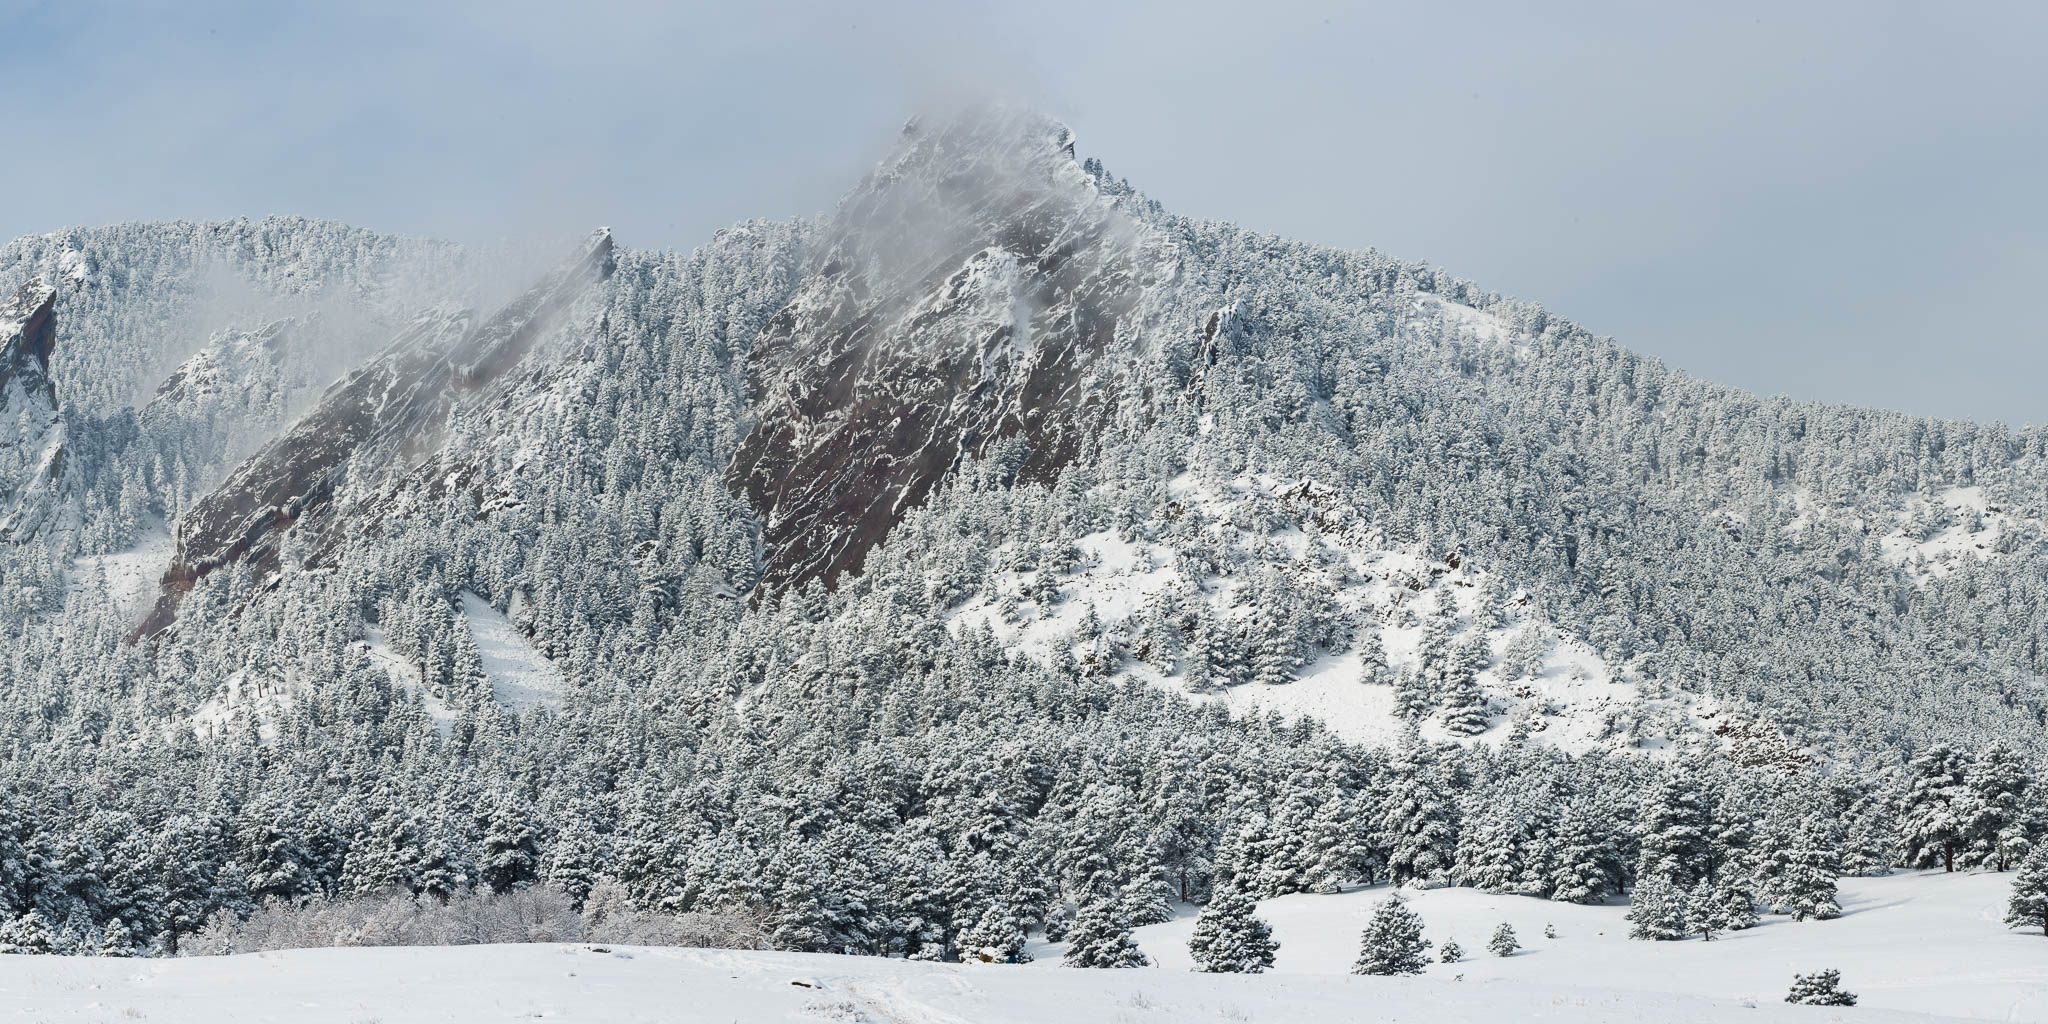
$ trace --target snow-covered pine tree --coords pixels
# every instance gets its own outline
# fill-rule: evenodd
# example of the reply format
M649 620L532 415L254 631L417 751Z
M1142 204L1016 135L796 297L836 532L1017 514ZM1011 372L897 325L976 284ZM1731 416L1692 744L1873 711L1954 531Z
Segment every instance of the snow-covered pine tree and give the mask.
M114 917L101 930L101 939L95 955L103 957L133 957L136 953L136 939L128 926L120 917Z
M494 892L502 893L524 888L538 881L541 857L533 823L531 807L519 795L507 793L496 801L486 822L477 865L482 882Z
M1947 871L1954 871L1955 859L1966 838L1968 824L1974 817L1972 792L1967 782L1968 761L1963 752L1948 743L1937 743L1920 752L1908 765L1907 789L1901 800L1900 827L1909 865L1926 868L1938 862Z
M2025 762L2014 750L2003 745L1993 745L1976 754L1964 779L1971 792L1970 819L1964 823L1962 860L1969 865L2003 871L2026 857L2033 843L2032 833L2040 823L2031 820L2029 793L2031 781Z
M1703 879L1692 886L1685 894L1685 914L1688 926L1699 934L1704 941L1712 941L1718 933L1727 929L1724 909L1717 898L1718 894L1712 882Z
M1400 670L1394 675L1393 692L1395 712L1405 722L1418 723L1428 716L1435 705L1432 684L1424 673L1411 666Z
M1540 627L1532 623L1522 627L1514 633L1503 650L1500 675L1503 680L1512 682L1519 679L1536 677L1541 674L1543 658L1550 643Z
M1368 626L1360 633L1355 649L1360 664L1358 680L1365 685L1382 685L1392 680L1383 641L1381 630L1375 626Z
M1377 905L1362 934L1360 954L1351 973L1367 975L1421 974L1426 966L1425 956L1428 944L1422 935L1422 922L1398 891L1393 891Z
M1755 926L1759 920L1753 890L1741 875L1732 871L1723 871L1714 879L1713 888L1714 915L1717 923L1723 930L1732 931L1742 930Z
M1825 1006L1853 1006L1857 1004L1857 995L1840 989L1840 974L1838 970L1831 969L1811 974L1797 975L1785 1001L1794 1004Z
M1392 881L1397 885L1427 882L1444 877L1455 863L1457 826L1456 805L1439 767L1428 751L1411 739L1388 765L1391 789L1384 802L1381 831L1390 847L1387 865Z
M1295 640L1281 610L1263 605L1255 615L1253 621L1253 646L1254 652L1253 681L1261 685L1278 686L1293 682L1295 677Z
M1639 816L1640 856L1637 869L1638 879L1659 875L1675 886L1686 887L1709 872L1712 847L1709 813L1693 772L1671 767L1644 796Z
M1150 961L1133 940L1130 926L1114 899L1098 899L1082 904L1064 937L1068 947L1063 957L1064 965L1081 968L1129 968L1150 966Z
M2004 923L2009 927L2040 927L2044 935L2048 935L2048 844L2042 844L2034 849L2020 865L2011 886Z
M1272 939L1269 925L1256 915L1256 908L1249 894L1235 886L1225 886L1198 915L1189 946L1197 971L1223 973L1259 973L1272 967L1278 946Z
M1488 949L1495 957L1508 957L1513 955L1521 948L1516 935L1510 924L1503 922L1493 932L1488 944Z
M1030 956L1027 950L1028 936L1025 924L1012 906L1004 903L988 905L961 940L963 957L987 962L1011 964L1029 962Z
M1639 878L1637 886L1630 894L1630 904L1626 916L1631 926L1629 937L1633 939L1668 941L1684 939L1690 932L1686 916L1685 893L1674 885L1666 875L1653 873Z
M1576 800L1567 804L1559 820L1556 841L1556 868L1551 880L1550 899L1580 904L1598 904L1619 891L1624 864L1609 831L1599 826L1591 809L1582 801Z
M0 930L0 952L30 955L51 955L59 951L55 933L39 910L31 909L19 915Z
M1438 687L1442 707L1441 720L1446 731L1455 736L1472 736L1485 731L1490 725L1490 704L1468 663L1459 658L1446 672Z

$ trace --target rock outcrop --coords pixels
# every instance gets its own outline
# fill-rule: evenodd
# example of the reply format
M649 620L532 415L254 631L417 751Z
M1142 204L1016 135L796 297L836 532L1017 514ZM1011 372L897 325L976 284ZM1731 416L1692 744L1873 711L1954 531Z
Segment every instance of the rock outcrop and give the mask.
M907 126L898 151L842 202L797 296L770 323L748 357L755 420L728 477L761 517L768 556L761 588L770 594L817 579L827 585L861 565L867 550L967 457L1001 458L1019 480L1049 480L1078 455L1106 421L1125 361L1105 357L1132 339L1129 317L1140 294L1142 231L1075 161L1067 128L1037 115L984 112L982 116Z
M236 564L245 565L259 582L276 571L285 537L294 534L311 550L319 550L336 524L347 517L333 507L337 488L352 461L363 460L381 474L401 475L436 450L447 437L452 414L518 363L587 289L609 277L614 266L610 232L599 230L542 281L489 318L478 321L469 311L435 311L420 317L376 358L334 385L288 429L241 464L221 485L193 505L177 524L177 555L163 578L158 602L130 639L152 636L173 622L180 599L203 577Z
M66 437L50 367L56 340L55 290L39 280L24 285L6 303L0 303L0 540L16 540L35 535L52 523L52 513L67 482Z

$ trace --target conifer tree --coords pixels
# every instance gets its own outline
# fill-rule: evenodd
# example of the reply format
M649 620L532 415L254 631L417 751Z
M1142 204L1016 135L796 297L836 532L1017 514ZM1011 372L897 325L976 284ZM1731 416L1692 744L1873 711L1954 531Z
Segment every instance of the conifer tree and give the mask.
M1149 966L1150 962L1133 939L1130 927L1114 899L1098 899L1082 904L1065 936L1068 947L1062 959L1067 966L1085 968L1128 968Z
M1650 874L1639 879L1637 886L1630 895L1630 903L1626 918L1631 926L1629 938L1659 941L1670 941L1684 939L1690 931L1685 911L1685 895L1664 874Z
M1416 724L1426 717L1434 706L1433 689L1428 679L1422 672L1412 667L1400 670L1394 677L1393 690L1395 712L1403 721Z
M1979 753L1968 769L1965 780L1971 794L1969 819L1963 824L1963 860L1971 866L1987 866L2002 872L2026 857L2032 845L2028 803L2031 780L2024 762L2015 751L2002 745L1994 745Z
M1675 886L1686 887L1709 872L1712 848L1709 814L1692 772L1672 768L1666 771L1661 779L1644 797L1639 819L1640 850L1637 877L1661 876Z
M1455 736L1469 736L1484 732L1489 726L1489 702L1469 668L1459 664L1448 671L1439 688L1442 699L1442 721L1446 731Z
M1368 626L1361 634L1355 648L1360 663L1359 682L1366 685L1378 685L1390 682L1393 677L1388 664L1381 631L1377 628Z
M1225 886L1198 915L1189 946L1197 971L1223 973L1259 973L1272 967L1278 946L1272 939L1269 925L1257 916L1255 906L1249 894L1235 886Z
M2021 864L2012 884L2004 923L2009 927L2041 927L2044 935L2048 935L2048 843L2035 848Z
M996 902L985 909L961 940L964 956L989 962L1012 964L1029 962L1031 958L1026 949L1028 937L1024 922L1012 906Z
M1703 879L1695 884L1685 895L1685 913L1687 926L1699 933L1703 941L1712 941L1716 934L1727 929L1725 909L1719 901L1717 891L1711 882Z
M1268 686L1284 685L1295 680L1294 638L1283 617L1278 610L1263 606L1254 619L1255 649L1254 682Z
M1454 865L1457 823L1455 802L1448 796L1449 787L1428 752L1411 741L1389 766L1392 788L1385 801L1381 829L1391 848L1386 862L1390 876L1397 885L1442 878Z
M1422 921L1409 907L1399 892L1394 891L1377 905L1361 937L1361 951L1351 973L1366 975L1421 974L1425 967L1425 955L1428 944L1422 937Z
M1973 813L1970 807L1972 794L1966 780L1967 762L1961 751L1948 744L1934 744L1912 759L1908 767L1908 788L1903 797L1899 823L1909 862L1918 868L1940 863L1946 871L1954 871L1956 855L1963 845Z
M1857 1002L1857 995L1841 990L1840 985L1840 971L1831 969L1812 974L1797 975L1785 1002L1797 1004L1824 1006L1854 1006Z
M497 800L486 823L477 865L482 882L494 892L503 893L527 887L537 880L540 863L539 845L531 820L531 810L522 799L512 793Z
M111 920L101 929L101 940L95 954L104 957L131 957L135 955L136 942L131 930L121 918L117 917Z
M1611 839L1596 824L1590 811L1576 801L1565 808L1558 825L1556 868L1551 879L1550 899L1580 904L1598 904L1619 891L1623 862Z
M1495 930L1489 940L1488 949L1496 957L1510 957L1520 949L1516 934L1508 923L1503 922Z
M30 910L17 917L0 931L0 952L30 955L49 955L58 952L56 937L53 930L39 910Z

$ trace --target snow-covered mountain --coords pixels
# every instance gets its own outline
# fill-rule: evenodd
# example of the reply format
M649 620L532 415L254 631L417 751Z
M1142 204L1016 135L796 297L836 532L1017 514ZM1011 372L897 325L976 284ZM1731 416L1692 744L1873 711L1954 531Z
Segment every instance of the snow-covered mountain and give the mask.
M891 155L822 220L738 224L689 253L635 249L599 232L517 276L456 247L301 220L80 229L0 246L5 395L0 474L12 526L0 554L0 757L17 785L0 794L0 905L18 933L119 948L227 935L257 907L546 889L579 906L599 893L649 914L742 913L781 947L947 959L1021 960L1050 931L1082 962L1121 957L1118 935L1218 893L1324 893L1391 881L1598 905L1639 884L1687 905L1828 917L1836 876L1940 864L2003 872L2048 845L2039 759L2048 751L2048 433L1755 396L1687 378L1536 307L1406 259L1306 245L1171 213L1087 158L1068 129L1037 114L998 110L911 122Z

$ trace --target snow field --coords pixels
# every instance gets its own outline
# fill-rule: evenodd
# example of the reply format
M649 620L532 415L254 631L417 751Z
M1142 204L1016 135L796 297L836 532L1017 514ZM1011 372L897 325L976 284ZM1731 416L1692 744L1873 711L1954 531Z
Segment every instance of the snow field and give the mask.
M663 948L534 945L317 949L218 957L152 960L0 956L0 1017L57 1024L135 1020L161 1024L349 1024L417 1022L460 1024L541 1020L598 1024L767 1024L1200 1024L1335 1024L1362 1021L1492 1024L1520 1021L1619 1024L1925 1023L1945 1018L1863 1007L1842 1010L1626 990L1545 983L1293 974L1207 975L1165 970L1071 970L926 963L832 955Z
M2048 1021L2048 936L2008 929L2001 923L2013 873L1911 872L1882 877L1840 879L1842 918L1801 922L1767 914L1757 928L1717 936L1713 941L1653 942L1627 939L1626 905L1583 906L1461 888L1404 892L1432 944L1427 978L1507 986L1553 985L1663 993L1766 1004L1780 1003L1796 974L1839 968L1843 987L1860 995L1859 1007L1841 1018L1855 1021L1874 1008L2000 1021ZM1274 976L1347 973L1358 954L1359 936L1386 887L1329 895L1299 894L1263 901L1258 907L1279 943ZM1191 969L1187 946L1198 908L1185 908L1173 921L1136 930L1137 943L1165 971ZM1523 951L1504 959L1486 953L1486 939L1502 922L1512 925ZM1453 937L1466 951L1465 959L1453 964L1436 963L1436 950ZM1040 947L1041 962L1057 963L1058 946ZM1545 926L1554 926L1558 938L1545 938Z

